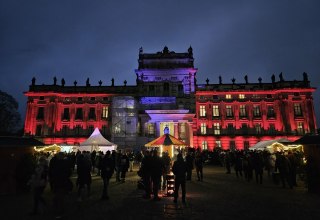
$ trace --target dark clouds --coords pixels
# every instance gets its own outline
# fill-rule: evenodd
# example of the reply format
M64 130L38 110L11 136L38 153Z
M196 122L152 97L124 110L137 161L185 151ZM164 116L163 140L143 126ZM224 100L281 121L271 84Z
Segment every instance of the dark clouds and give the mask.
M26 101L22 93L27 90L33 76L37 77L37 83L51 84L55 75L59 81L63 77L70 86L74 80L83 85L88 76L94 86L101 79L104 84L110 84L110 79L115 76L115 84L122 84L125 79L130 85L135 83L134 69L137 68L138 49L141 45L146 53L160 51L166 44L170 50L184 53L191 44L194 49L195 64L198 69L198 83L204 83L207 77L212 82L218 82L218 75L223 75L223 82L230 82L234 76L238 82L243 82L243 76L247 74L250 82L256 82L260 76L266 82L270 82L271 75L283 72L284 78L289 80L302 79L302 72L307 71L313 86L318 87L320 80L320 24L320 1L283 1L279 0L269 1L205 1L167 0L157 1L149 0L127 1L119 0L111 1L97 0L93 1L77 0L72 1L60 0L51 1L41 0L18 1L14 0L1 0L0 5L0 88L14 96L20 103L21 111L24 115ZM319 103L320 92L316 91L315 102ZM318 122L320 118L320 107L316 106Z

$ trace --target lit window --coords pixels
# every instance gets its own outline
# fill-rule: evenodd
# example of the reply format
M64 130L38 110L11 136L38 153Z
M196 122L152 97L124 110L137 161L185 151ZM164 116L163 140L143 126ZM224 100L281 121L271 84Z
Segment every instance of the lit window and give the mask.
M275 128L275 124L269 124L269 134L271 135L275 135L276 131Z
M76 111L76 115L75 119L78 120L82 120L83 118L83 109L81 108L77 108Z
M304 133L303 122L298 122L297 125L297 131L299 135L303 135Z
M216 140L216 147L222 148L221 147L221 141L220 140Z
M213 112L213 116L215 117L219 117L220 116L219 111L219 106L218 105L214 105L212 106Z
M96 119L95 108L91 108L90 107L89 112L88 118L92 120L95 120Z
M220 135L220 124L218 123L214 123L214 134L216 135Z
M104 106L102 109L102 118L105 118L103 119L108 118L108 106Z
M231 99L232 98L231 94L226 94L226 99Z
M208 149L208 145L207 141L202 141L202 150L207 150Z
M206 110L204 105L200 105L200 117L205 117L206 115Z
M261 115L260 106L253 106L253 113L254 117L260 117Z
M232 105L231 107L231 105L227 105L226 108L226 116L229 117L233 117Z
M44 107L39 107L38 110L37 119L39 120L43 120L44 118Z
M114 134L120 134L121 132L121 125L119 124L115 124L114 127Z
M299 103L294 103L294 115L297 116L302 116L301 104Z
M63 115L62 120L70 120L70 115L69 108L64 108L64 112Z
M257 134L261 134L261 124L257 123L259 124L255 124L256 135Z
M274 107L272 106L268 106L267 109L267 116L270 117L275 117Z
M245 95L243 94L239 94L239 99L245 99Z
M206 134L206 123L201 123L201 134Z
M239 111L240 117L246 117L246 109L245 105L240 105L240 113Z
M154 125L153 123L152 123L148 123L148 134L150 135L154 135L154 130L155 132Z

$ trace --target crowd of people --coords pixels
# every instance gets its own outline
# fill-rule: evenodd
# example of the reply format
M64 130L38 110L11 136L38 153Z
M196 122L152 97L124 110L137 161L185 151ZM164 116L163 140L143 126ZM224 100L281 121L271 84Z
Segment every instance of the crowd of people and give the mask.
M61 216L64 211L64 201L66 195L76 188L78 201L80 202L85 198L90 197L91 191L92 175L100 176L102 180L101 193L101 200L109 200L109 195L108 190L111 177L115 175L115 181L119 183L125 183L127 172L133 172L133 165L135 162L138 169L137 173L141 178L141 183L144 190L143 198L158 201L162 199L158 192L161 190L165 191L167 186L167 177L172 171L174 175L174 187L173 202L177 203L180 187L181 189L181 199L182 203L186 203L186 182L195 179L200 182L204 180L203 168L205 163L208 159L208 155L206 151L197 150L184 152L184 155L180 152L172 158L169 156L168 152L163 152L160 157L158 150L140 152L108 151L104 154L103 152L90 152L86 151L73 153L40 154L36 157L38 162L29 183L33 190L34 207L31 214L34 215L38 213L40 209L46 206L46 202L42 195L46 186L49 185L53 196L53 203L57 216ZM237 178L242 178L249 182L255 178L256 184L262 184L265 171L269 177L278 178L283 187L289 186L291 188L297 185L296 179L298 167L302 164L302 155L298 152L289 152L286 154L279 152L272 154L266 151L227 151L220 152L216 155L221 163L226 169L227 174L235 173ZM75 185L71 180L72 175L76 176L76 180ZM192 177L192 173L195 168L196 177Z
M287 187L292 188L297 185L297 171L299 167L303 164L303 154L297 151L295 152L289 151L285 153L283 152L276 152L271 154L269 151L245 151L241 150L235 151L230 151L220 152L220 157L223 165L226 169L226 173L229 174L232 172L232 166L237 178L243 178L249 182L255 178L256 183L261 184L263 183L264 172L266 172L268 177L273 178L273 180L277 185L280 181L283 188Z

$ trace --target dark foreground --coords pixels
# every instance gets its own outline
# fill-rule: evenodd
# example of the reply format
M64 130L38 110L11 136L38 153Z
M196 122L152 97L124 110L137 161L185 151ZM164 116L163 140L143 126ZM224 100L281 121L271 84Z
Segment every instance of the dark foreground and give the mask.
M94 219L153 219L233 219L265 219L269 220L274 219L320 219L320 196L308 193L302 182L298 182L299 186L292 189L274 185L271 180L264 173L264 181L262 185L236 178L235 174L225 174L225 168L207 165L204 169L204 181L200 182L196 181L195 173L193 173L193 180L187 183L187 204L183 205L180 200L174 205L172 197L162 197L161 201L155 201L142 199L143 191L136 188L139 177L136 175L136 171L132 172L128 172L128 176L125 183L116 183L113 176L110 186L110 200L100 201L102 186L101 178L93 175L93 182L91 196L85 199L81 202L77 202L77 194L75 188L71 194L67 196L65 205L66 209L65 214L62 219L75 219L79 220ZM1 219L55 219L54 211L52 207L52 194L47 186L44 197L45 196L48 206L44 213L37 216L29 216L28 214L32 208L32 194L12 195L0 196L1 214Z

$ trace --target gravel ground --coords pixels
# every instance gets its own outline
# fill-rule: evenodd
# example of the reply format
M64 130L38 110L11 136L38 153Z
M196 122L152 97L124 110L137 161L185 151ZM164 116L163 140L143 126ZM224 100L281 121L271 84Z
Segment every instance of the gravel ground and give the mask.
M137 182L139 178L136 174L136 170L133 172L128 172L128 176L125 183L116 183L114 176L111 180L110 187L110 200L102 201L100 199L102 188L102 182L99 176L93 175L93 183L90 197L86 197L82 202L77 202L77 196L75 188L71 194L67 195L65 205L66 209L62 219L76 219L80 220L93 219L149 219L153 220L162 219L213 219L217 220L224 219L257 219L261 220L266 219L320 219L320 196L308 193L302 182L298 182L299 185L293 189L283 188L279 185L274 185L271 180L265 173L263 184L256 184L255 181L248 182L241 178L236 178L235 174L225 174L225 168L208 165L204 167L204 182L197 182L194 171L192 181L187 182L187 204L183 205L179 200L177 205L173 203L173 197L165 197L165 192L161 192L162 196L161 201L155 201L142 199L143 191L137 188ZM47 202L47 208L43 213L36 216L29 216L28 214L32 208L32 198L31 194L10 195L0 196L1 207L1 219L55 219L54 211L52 207L52 194L47 186L44 196ZM73 178L74 183L76 178Z

